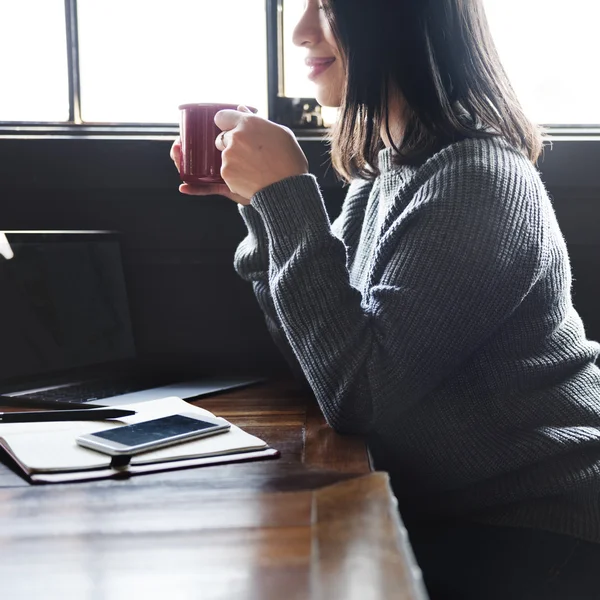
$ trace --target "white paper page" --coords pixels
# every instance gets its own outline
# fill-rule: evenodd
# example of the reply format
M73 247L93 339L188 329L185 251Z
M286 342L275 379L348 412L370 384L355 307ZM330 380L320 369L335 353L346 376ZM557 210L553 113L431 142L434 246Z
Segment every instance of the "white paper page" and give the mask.
M137 411L136 415L123 418L116 422L102 421L12 424L0 425L0 434L21 462L36 471L77 470L106 467L111 463L111 457L77 445L74 439L79 435L109 429L127 424L131 424L180 413L194 413L200 416L214 416L209 411L192 405L175 397L131 405L131 409ZM132 459L132 464L140 464L234 452L249 449L261 449L267 447L263 441L232 425L231 431L206 438L182 443L172 447L145 453Z

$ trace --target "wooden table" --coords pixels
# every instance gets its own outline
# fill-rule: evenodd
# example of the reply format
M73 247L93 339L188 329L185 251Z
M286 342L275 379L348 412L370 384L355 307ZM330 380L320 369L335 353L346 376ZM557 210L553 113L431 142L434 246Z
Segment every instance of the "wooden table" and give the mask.
M215 466L141 476L124 480L33 487L0 464L0 593L2 600L29 599L125 600L256 599L425 599L419 570L414 564L386 474L371 471L364 442L357 438L339 436L327 427L314 401L291 382L274 382L202 399L198 404L226 418L282 451L278 460Z

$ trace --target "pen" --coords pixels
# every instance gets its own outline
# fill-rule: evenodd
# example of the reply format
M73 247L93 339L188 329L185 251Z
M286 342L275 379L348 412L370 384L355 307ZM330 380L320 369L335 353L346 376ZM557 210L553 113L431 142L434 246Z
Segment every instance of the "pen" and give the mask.
M79 409L68 411L42 411L20 412L0 412L0 423L44 422L51 421L77 421L100 420L130 416L136 414L136 411L112 408L100 408L98 409Z
M71 410L79 408L84 409L90 409L102 407L99 405L90 403L61 401L57 400L48 400L37 398L32 398L26 395L9 396L0 394L0 406L4 406L28 408L51 408L57 410Z

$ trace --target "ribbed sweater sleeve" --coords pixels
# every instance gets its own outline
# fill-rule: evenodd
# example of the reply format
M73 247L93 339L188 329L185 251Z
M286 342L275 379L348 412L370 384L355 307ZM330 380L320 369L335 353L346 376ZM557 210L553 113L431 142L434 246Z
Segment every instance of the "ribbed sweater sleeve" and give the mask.
M262 220L268 243L268 284L273 305L281 328L330 425L341 433L367 433L397 416L426 396L509 317L534 284L541 265L542 244L539 232L530 222L533 213L527 205L523 178L501 178L489 161L462 161L460 155L452 164L440 163L421 169L420 182L401 188L384 223L365 294L350 284L345 244L333 233L316 180L310 175L292 177L274 184L256 194L250 203Z
M264 315L267 328L273 340L289 366L296 379L303 384L307 384L303 371L286 338L274 306L270 290L268 277L269 269L268 239L261 216L252 206L238 205L239 212L248 230L248 234L236 249L234 260L234 269L242 279L251 283L255 297Z
M237 247L234 259L234 269L242 279L252 284L255 297L264 315L268 331L298 381L309 387L301 367L287 340L276 311L269 286L269 261L268 238L261 216L252 206L239 204L238 209L249 233ZM332 225L331 229L335 236L351 244L347 249L350 255L355 251L360 233L360 221L349 219L347 213L363 212L371 184L357 180L350 186L342 212Z

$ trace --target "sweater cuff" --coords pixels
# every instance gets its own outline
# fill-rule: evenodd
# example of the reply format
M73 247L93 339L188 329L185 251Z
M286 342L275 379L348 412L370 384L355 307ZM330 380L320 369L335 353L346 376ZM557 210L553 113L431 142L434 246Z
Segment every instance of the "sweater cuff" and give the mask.
M266 236L266 232L262 218L255 208L250 205L246 205L238 204L238 210L250 234L258 238Z
M244 280L251 281L255 281L265 276L264 273L268 272L269 259L268 248L268 237L260 214L251 206L238 205L238 210L248 229L248 235L238 246L235 252L234 261L234 269Z
M251 199L251 206L260 214L273 248L280 248L284 254L288 254L306 242L307 236L311 237L321 232L325 234L331 234L331 225L317 181L313 175L307 174L290 177L275 183L257 192Z

